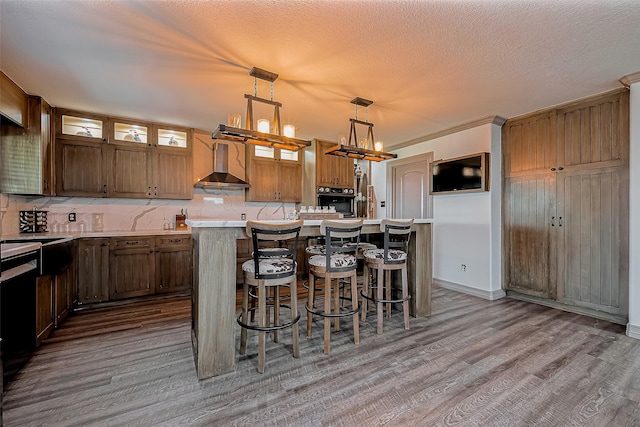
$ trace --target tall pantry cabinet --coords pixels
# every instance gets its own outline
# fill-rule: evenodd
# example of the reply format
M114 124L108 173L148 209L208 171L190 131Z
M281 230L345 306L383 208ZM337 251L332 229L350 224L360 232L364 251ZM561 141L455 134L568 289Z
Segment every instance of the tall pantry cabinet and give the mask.
M504 285L507 291L555 301L591 314L598 312L615 321L626 322L628 308L629 152L629 96L627 90L619 90L557 108L509 120L503 126L504 191L503 195Z

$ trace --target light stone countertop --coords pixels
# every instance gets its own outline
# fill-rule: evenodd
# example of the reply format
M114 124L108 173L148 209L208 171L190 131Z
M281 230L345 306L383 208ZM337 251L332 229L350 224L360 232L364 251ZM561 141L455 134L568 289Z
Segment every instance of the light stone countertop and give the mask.
M193 228L214 228L237 227L246 227L247 221L237 220L221 220L201 218L202 219L187 219L186 223ZM304 220L304 226L318 226L321 224L322 220ZM364 219L364 225L378 225L383 219ZM431 218L427 219L414 219L414 223L419 224L428 223L432 223L435 221ZM286 220L265 220L260 222L278 224L290 222ZM349 218L344 219L340 219L337 221L354 221L357 219Z
M141 230L137 231L125 230L109 230L101 232L63 232L55 233L51 232L37 233L26 233L6 235L2 235L2 240L23 240L27 241L36 239L51 238L69 238L73 239L88 238L99 238L139 236L151 236L178 235L191 234L191 228L187 227L186 229L176 230Z

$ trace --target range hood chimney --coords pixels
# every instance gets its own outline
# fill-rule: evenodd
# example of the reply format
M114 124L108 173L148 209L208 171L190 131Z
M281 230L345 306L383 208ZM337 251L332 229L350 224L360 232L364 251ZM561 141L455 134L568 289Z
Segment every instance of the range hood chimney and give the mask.
M223 143L215 143L213 152L214 170L211 174L199 180L195 185L196 188L209 188L232 189L245 189L250 187L250 185L241 179L229 173L228 168L228 145Z

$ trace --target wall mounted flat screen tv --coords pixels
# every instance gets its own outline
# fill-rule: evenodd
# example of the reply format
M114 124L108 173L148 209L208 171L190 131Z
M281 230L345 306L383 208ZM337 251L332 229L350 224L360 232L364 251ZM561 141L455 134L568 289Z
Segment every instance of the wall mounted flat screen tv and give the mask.
M431 185L430 194L445 194L479 192L489 190L489 153L484 152L455 158L436 161L431 163Z

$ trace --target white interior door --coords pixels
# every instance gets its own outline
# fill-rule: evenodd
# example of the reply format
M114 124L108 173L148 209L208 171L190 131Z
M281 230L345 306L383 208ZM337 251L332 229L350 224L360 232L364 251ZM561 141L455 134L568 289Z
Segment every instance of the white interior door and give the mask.
M391 195L386 199L392 201L389 211L392 218L404 219L413 218L430 218L433 216L432 209L432 196L429 195L430 179L429 165L433 159L433 152L391 162L388 163L387 170L387 176L392 178L389 184Z

